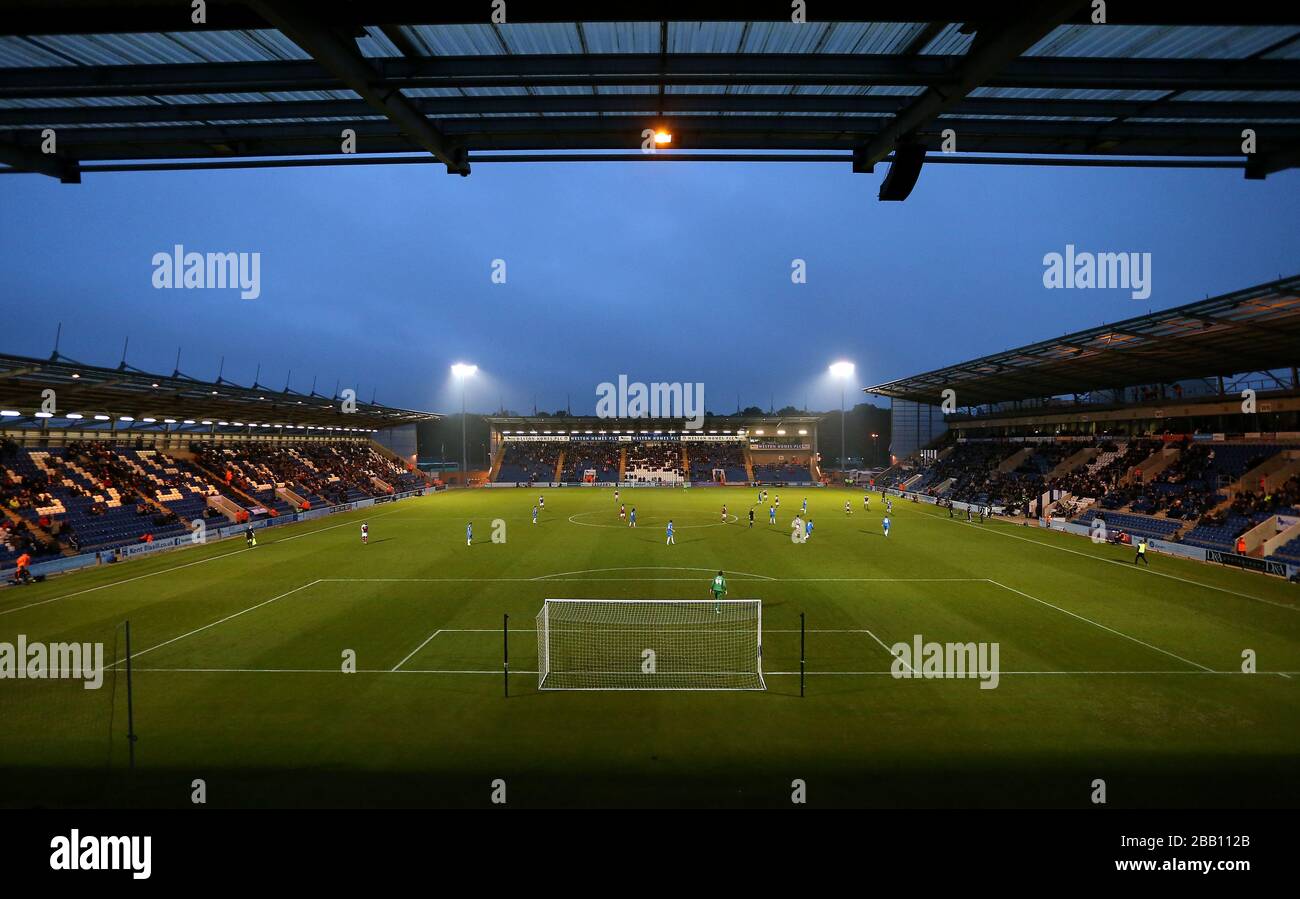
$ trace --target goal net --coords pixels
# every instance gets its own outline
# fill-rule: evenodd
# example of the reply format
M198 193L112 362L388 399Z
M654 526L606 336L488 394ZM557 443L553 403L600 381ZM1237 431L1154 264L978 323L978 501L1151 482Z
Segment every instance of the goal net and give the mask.
M603 600L546 599L537 619L540 690L763 690L761 635L761 602L757 600Z

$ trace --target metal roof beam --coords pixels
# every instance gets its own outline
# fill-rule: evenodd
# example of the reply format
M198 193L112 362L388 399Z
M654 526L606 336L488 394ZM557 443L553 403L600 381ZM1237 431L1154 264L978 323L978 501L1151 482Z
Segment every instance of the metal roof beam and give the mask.
M1049 0L1020 13L1015 20L1002 22L991 28L981 25L966 56L954 71L952 83L941 88L931 87L876 134L855 157L855 166L869 167L882 160L922 127L929 124L975 89L984 85L994 74L1031 47L1084 4L1079 0Z
M466 176L470 171L465 148L451 142L397 90L378 87L379 76L360 53L328 28L317 23L309 10L290 0L250 0L250 4L259 14L302 48L326 69L400 128L410 139L444 163L450 173Z
M643 114L661 105L663 113L812 112L893 115L905 106L910 98L890 95L810 94L665 94L608 94L411 98L410 103L425 116L492 114L591 113ZM36 127L65 124L78 125L192 121L196 122L271 119L326 118L352 119L376 116L376 110L363 100L312 100L304 101L277 101L0 108L0 127ZM1116 118L1135 115L1145 104L1137 101L968 98L953 106L951 115L960 116ZM1198 102L1167 104L1141 115L1148 118L1213 119L1244 123L1268 119L1300 121L1300 106L1294 103Z
M448 87L509 87L623 85L831 85L943 87L954 85L966 56L867 54L607 54L591 54L544 54L364 59L363 82L375 88ZM0 68L0 98L18 98L239 93L344 89L338 76L315 60L16 68ZM1022 57L1012 59L984 81L991 87L1130 90L1300 90L1300 59L1170 59Z
M0 140L0 162L15 169L41 174L58 179L61 183L72 184L81 184L81 176L78 161L54 154L46 154L2 140Z

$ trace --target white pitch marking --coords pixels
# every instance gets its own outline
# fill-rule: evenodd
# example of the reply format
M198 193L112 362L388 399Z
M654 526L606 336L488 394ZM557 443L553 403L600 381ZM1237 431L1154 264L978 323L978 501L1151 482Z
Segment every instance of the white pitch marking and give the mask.
M908 663L898 656L882 641L872 632L868 630L866 633L878 644L882 647L891 658L902 662L907 669L916 675L915 669Z
M1042 541L1036 540L1001 530L996 527L991 528L983 527L976 529L980 532L996 534L1047 548L1069 553L1109 564L1118 565L1128 570L1138 571L1157 576L1251 600L1292 611L1300 611L1300 606L1290 605L1213 585L1146 568L1140 568L1118 560L1111 559ZM941 521L947 520L936 514L924 513L924 518Z
M107 583L14 608L0 611L0 616L97 591L176 571L215 560L250 552L252 548L248 547L160 570L117 581ZM268 546L342 527L356 524L354 520L312 530L267 542ZM371 517L379 518L394 514L396 510Z
M714 571L714 569L697 567L649 566L629 566L625 567L600 568L562 572L534 577L532 580L544 580L565 577L570 575L622 571L652 570L671 571ZM745 572L733 571L734 574L766 580L777 580L776 578Z
M1249 673L1236 670L1223 671L1178 669L1180 670L1044 670L1000 671L999 675L1032 676L1205 676L1211 675L1228 676L1255 676ZM338 675L342 673L339 668L277 668L133 667L133 673L293 673ZM391 669L359 669L356 674L461 674L501 676L502 669L404 669L395 671ZM810 676L854 676L895 677L890 670L844 671L822 670L801 672ZM800 671L764 671L765 676L799 676ZM1300 672L1276 672L1262 671L1253 674L1273 674L1290 679ZM510 675L536 675L538 671L513 669Z
M395 672L407 661L415 655L443 631L439 629L430 634L419 646L394 666L391 670Z
M145 649L132 653L129 658L133 659L147 653L203 631L257 609L319 583L317 580L299 586L279 595L195 629ZM125 662L126 658L113 662L108 668L113 668Z
M1212 669L1151 644L1093 620L1043 600L990 579L990 582L1004 589L1049 607L1131 641L1208 672Z

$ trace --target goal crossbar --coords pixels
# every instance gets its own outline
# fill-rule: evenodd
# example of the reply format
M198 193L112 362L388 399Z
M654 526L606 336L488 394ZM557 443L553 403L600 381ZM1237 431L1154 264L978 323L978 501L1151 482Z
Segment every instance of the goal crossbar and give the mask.
M765 690L762 668L761 601L738 599L700 600L546 599L537 619L539 690L620 690L624 691Z

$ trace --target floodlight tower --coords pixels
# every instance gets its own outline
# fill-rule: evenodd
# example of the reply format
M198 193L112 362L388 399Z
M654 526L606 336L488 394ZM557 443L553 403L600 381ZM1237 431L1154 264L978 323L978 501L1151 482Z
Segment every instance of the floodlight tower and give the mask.
M467 452L466 421L466 381L477 372L477 366L472 364L456 363L451 366L452 375L460 382L462 398L462 445L461 468L465 483L467 485L467 471L468 467Z
M841 382L841 453L839 459L839 466L842 473L845 468L845 403L844 384L853 377L855 370L854 363L847 361L838 361L830 365L829 370L831 376Z

